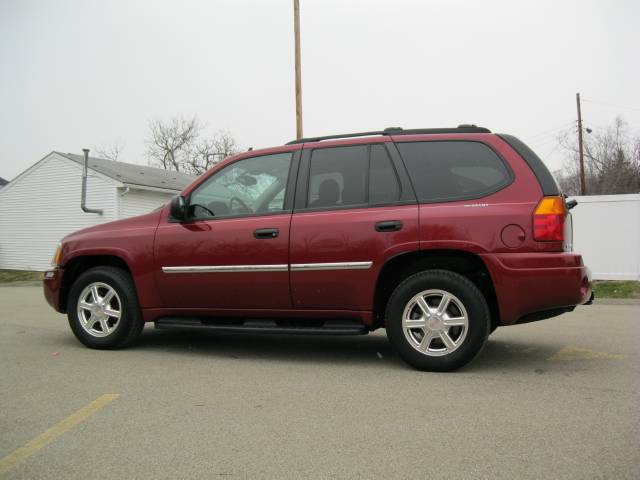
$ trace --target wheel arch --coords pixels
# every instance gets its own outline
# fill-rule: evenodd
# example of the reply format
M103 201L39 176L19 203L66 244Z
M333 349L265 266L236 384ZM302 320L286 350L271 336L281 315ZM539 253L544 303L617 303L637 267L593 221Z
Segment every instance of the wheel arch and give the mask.
M112 254L105 254L95 255L91 254L77 256L69 260L64 267L64 274L62 280L60 294L60 311L64 313L67 309L68 295L75 280L84 272L92 268L102 266L109 266L119 268L125 271L132 276L132 272L127 262L122 257Z
M500 324L500 315L496 292L489 270L480 256L467 251L448 249L435 249L433 250L418 250L397 255L388 259L379 271L374 292L373 315L374 328L384 326L384 316L387 302L394 290L403 280L416 273L427 270L436 269L449 270L463 275L473 282L484 295L490 310L492 327Z

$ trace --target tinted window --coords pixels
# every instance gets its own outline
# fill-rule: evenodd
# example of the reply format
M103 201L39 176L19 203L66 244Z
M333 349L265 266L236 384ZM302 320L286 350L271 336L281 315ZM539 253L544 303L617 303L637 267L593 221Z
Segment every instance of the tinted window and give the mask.
M396 173L386 149L384 145L371 145L370 173L369 180L369 203L373 205L398 201L400 197L400 187Z
M508 143L513 148L517 151L530 167L537 178L541 186L545 196L560 195L561 193L559 186L553 176L544 163L533 150L517 138L510 135L501 134L500 137Z
M309 208L327 208L362 204L366 204L366 193L367 145L355 146L317 149L312 152L311 160L309 188L307 204Z
M257 214L282 211L284 207L285 189L292 156L291 152L257 157L241 160L229 165L216 173L195 190L190 197L190 213L192 217L203 218Z
M486 145L478 142L464 141L434 141L430 142L420 142L396 143L402 156L419 199L423 202L448 201L470 198L478 198L492 193L509 184L511 179L510 173L500 158Z

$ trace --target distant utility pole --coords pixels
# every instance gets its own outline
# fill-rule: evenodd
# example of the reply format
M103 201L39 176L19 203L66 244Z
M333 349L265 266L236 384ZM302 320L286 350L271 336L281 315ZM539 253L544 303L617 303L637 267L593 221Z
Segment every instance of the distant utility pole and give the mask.
M293 0L294 10L294 26L295 48L295 88L296 110L296 138L299 139L303 137L302 110L301 76L301 64L300 60L301 56L300 49L300 30L299 7L299 0Z
M578 133L579 155L580 177L580 187L581 195L586 195L585 175L584 168L583 136L582 118L581 113L580 93L577 93L576 96L577 107L578 123Z

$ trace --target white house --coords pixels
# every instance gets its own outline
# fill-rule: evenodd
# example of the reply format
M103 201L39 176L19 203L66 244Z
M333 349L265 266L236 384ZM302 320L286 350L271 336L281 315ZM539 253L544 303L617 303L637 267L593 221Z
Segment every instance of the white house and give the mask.
M149 212L165 203L195 179L192 175L150 167L89 157L86 195L88 208L102 210L102 214L84 212L80 207L84 156L53 151L0 189L0 269L23 269L43 271L49 268L56 243L67 234L85 227Z

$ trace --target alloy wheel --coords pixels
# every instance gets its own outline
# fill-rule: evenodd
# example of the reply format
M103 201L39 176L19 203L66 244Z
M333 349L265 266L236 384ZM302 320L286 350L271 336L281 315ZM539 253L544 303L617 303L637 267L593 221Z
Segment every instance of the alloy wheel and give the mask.
M122 304L120 298L114 288L105 283L99 282L94 282L86 286L82 291L79 297L77 307L77 311L79 322L82 327L86 332L95 337L105 337L114 332L120 321L122 314Z
M450 292L438 289L429 289L416 294L407 304L402 315L402 327L405 337L411 346L422 354L429 356L442 356L450 354L461 346L467 335L469 324L468 314L461 300Z

